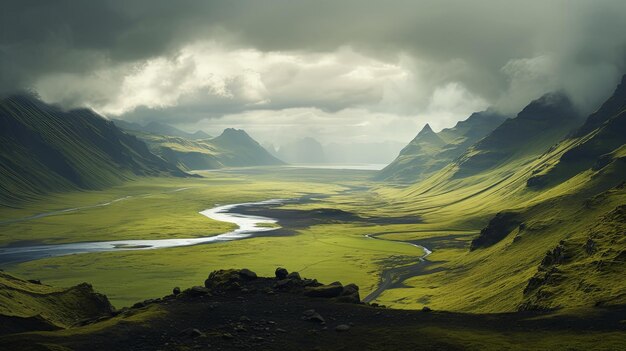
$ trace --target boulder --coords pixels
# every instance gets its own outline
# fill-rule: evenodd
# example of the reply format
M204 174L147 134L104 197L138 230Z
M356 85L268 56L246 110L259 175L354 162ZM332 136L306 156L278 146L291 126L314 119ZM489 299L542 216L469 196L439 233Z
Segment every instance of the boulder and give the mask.
M315 287L310 286L305 288L304 293L305 296L313 297L332 298L337 297L341 295L344 289L343 285L323 285Z
M339 324L341 325L337 325L335 329L338 332L345 332L350 330L350 326L346 324Z
M199 330L195 328L189 328L184 330L180 333L180 335L185 336L192 338L203 337L206 335Z
M301 280L301 277L299 273L297 272L292 272L287 275L287 279L294 280Z
M359 292L359 288L356 284L352 283L351 284L345 285L343 288L342 296L343 295L351 295Z
M303 318L303 320L315 322L323 325L324 324L326 323L324 318L318 313L314 310L310 309L312 310L307 310L303 312L302 320Z
M252 280L257 279L257 274L254 272L248 269L244 269L246 268L242 269L239 272L240 277L245 280Z
M242 270L229 269L227 270L219 270L211 272L209 276L205 281L205 287L209 289L214 289L222 291L231 290L241 290L241 283L245 280L249 280L253 273L256 277L256 273L249 271L242 274ZM245 276L247 278L242 278Z
M195 297L200 296L208 295L210 294L210 290L208 288L199 286L193 286L193 287L186 290L185 289L185 294L189 296Z
M360 303L359 287L357 285L353 284L349 284L345 286L344 285L341 295L337 299L338 302L351 303Z
M279 267L275 270L275 275L277 279L282 280L282 279L286 279L289 273L288 272L285 268Z

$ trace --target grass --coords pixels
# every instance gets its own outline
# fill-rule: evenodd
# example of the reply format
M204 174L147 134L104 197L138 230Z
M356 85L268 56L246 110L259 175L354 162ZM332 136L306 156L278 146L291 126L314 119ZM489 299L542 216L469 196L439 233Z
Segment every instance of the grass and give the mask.
M541 192L529 191L525 186L526 179L547 159L557 158L562 149L556 148L539 159L529 157L512 160L504 166L463 179L454 179L452 166L418 184L405 188L379 184L371 188L371 172L262 167L201 173L207 178L178 180L153 179L129 183L106 192L87 192L61 196L48 203L35 203L30 213L20 210L21 216L75 204L94 203L93 199L114 198L129 194L153 193L145 198L139 196L107 206L5 226L1 242L7 243L26 237L47 242L175 237L214 234L230 229L229 225L213 221L197 214L201 210L218 204L296 197L309 193L321 194L315 203L293 204L284 207L299 209L336 208L366 217L418 218L405 224L364 225L356 223L321 224L299 230L294 236L264 237L226 243L161 250L114 252L68 256L35 261L8 267L13 272L65 287L86 280L108 295L117 306L127 305L138 300L167 294L175 286L183 287L201 284L211 270L248 267L262 275L271 275L278 265L327 282L353 282L362 287L362 297L374 289L384 268L415 261L423 252L405 243L365 239L364 234L377 234L389 240L422 240L453 235L458 243L455 247L436 248L428 259L433 263L425 274L406 280L403 287L387 290L375 301L392 307L414 309L427 305L435 309L471 312L498 312L516 310L522 303L536 300L536 294L524 295L523 291L531 278L538 274L538 267L546 253L564 239L573 247L582 247L588 233L604 215L625 201L623 192L614 192L594 209L585 209L583 204L588 198L619 178L620 171L584 172L560 185ZM607 300L615 303L623 300L619 292L623 285L612 282L623 272L620 268L598 273L593 265L602 254L616 255L609 246L588 258L578 251L571 267L564 265L565 279L561 285L541 287L542 291L563 297L539 301L545 307L574 307ZM513 209L520 212L527 229L523 232L518 229L493 246L471 252L466 248L469 242L496 212ZM583 288L590 285L595 289L591 295ZM604 235L615 236L608 227Z
M416 247L399 242L388 242L365 238L364 234L394 229L391 225L367 226L360 224L331 223L305 228L292 236L262 237L225 243L156 250L111 252L73 255L33 261L6 268L25 277L37 278L55 286L69 286L85 281L92 283L97 290L105 292L118 308L150 297L166 295L175 286L185 287L202 284L210 272L217 269L247 267L262 275L272 275L276 267L281 266L328 283L338 280L346 283L353 282L361 287L364 295L376 287L381 270L396 259L415 260L424 253ZM24 211L8 210L2 213L6 216L25 216L66 207L84 206L129 195L134 197L102 207L95 207L59 215L5 225L2 232L2 242L7 244L24 238L49 243L123 239L149 239L217 234L232 229L230 224L210 220L197 212L218 204L254 201L272 198L295 198L309 192L325 195L339 194L348 187L361 187L371 173L359 171L325 170L321 181L318 170L301 170L292 168L262 169L202 173L206 179L149 179L131 182L104 192L83 192L59 196L49 203L43 201L32 205L36 210ZM347 205L354 209L362 198L338 195L336 200L316 204L290 205L297 208L322 207ZM329 181L330 177L336 179L336 185Z

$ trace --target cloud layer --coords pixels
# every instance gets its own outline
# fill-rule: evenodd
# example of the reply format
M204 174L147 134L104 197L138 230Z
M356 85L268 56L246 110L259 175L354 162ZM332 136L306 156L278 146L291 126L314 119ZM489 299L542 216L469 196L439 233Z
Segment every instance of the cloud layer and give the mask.
M513 2L492 0L402 1L385 2L361 0L327 1L147 1L8 1L0 15L0 93L33 88L46 100L70 106L89 106L104 114L137 121L160 120L186 126L228 124L247 119L250 126L282 124L280 129L291 135L313 133L335 126L328 138L407 138L404 128L429 122L437 129L449 126L476 110L492 106L513 114L531 100L549 91L564 90L587 113L610 93L626 66L626 4L621 0L564 0ZM338 123L324 122L310 116L321 114ZM376 126L364 131L350 126L357 124ZM272 137L259 128L261 140Z

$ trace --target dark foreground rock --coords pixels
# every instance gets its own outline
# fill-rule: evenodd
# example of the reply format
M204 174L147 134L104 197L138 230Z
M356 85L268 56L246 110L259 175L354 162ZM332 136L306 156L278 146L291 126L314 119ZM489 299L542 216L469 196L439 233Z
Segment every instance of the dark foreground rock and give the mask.
M621 323L626 307L620 306L598 308L584 318L562 314L550 316L535 312L523 312L485 315L443 312L430 310L396 310L360 303L341 303L341 298L358 294L359 288L352 284L322 284L313 279L293 276L283 279L258 277L250 280L251 274L237 270L219 270L211 273L205 282L205 286L186 289L177 295L172 294L118 312L117 316L65 330L0 336L0 350L72 350L76 351L121 350L145 351L216 350L443 350L490 349L495 338L500 349L560 349L556 346L566 344L572 349L619 349L620 335L626 335L626 325ZM551 337L544 340L558 344L536 344L544 339L535 336L538 331ZM305 295L307 291L324 291L325 297L312 297Z

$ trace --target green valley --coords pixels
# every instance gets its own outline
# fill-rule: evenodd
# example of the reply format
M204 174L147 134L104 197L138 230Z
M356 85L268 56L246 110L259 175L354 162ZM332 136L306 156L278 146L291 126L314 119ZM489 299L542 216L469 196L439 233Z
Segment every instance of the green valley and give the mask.
M398 1L236 2L135 0L95 2L6 1L0 17L0 351L383 350L453 350L626 350L626 41L626 5L618 0L518 2L482 1Z

